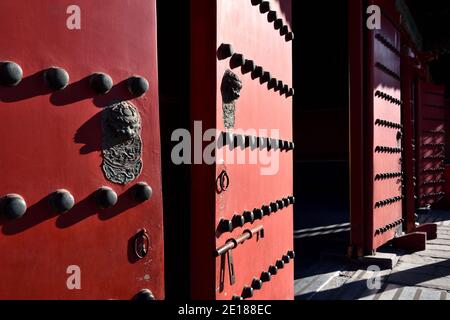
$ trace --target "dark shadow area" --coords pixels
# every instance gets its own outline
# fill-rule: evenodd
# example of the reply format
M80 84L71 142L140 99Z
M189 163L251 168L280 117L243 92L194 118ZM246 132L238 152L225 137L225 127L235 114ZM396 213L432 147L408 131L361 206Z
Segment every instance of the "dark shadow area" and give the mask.
M294 139L296 146L294 153L294 192L296 199L294 211L294 233L304 232L312 228L327 228L333 225L346 224L350 223L349 138L349 119L348 38L348 7L341 2L329 2L325 11L322 3L292 1L294 40L293 45L294 67L293 71L295 92L293 113ZM349 244L349 231L342 232L336 229L336 233L318 235L296 239L296 278L318 260L323 252L345 255Z
M109 220L134 207L141 205L134 199L133 194L135 190L134 186L119 196L117 203L114 207L106 209L99 208L95 198L97 193L93 193L85 199L77 203L71 211L60 215L56 222L56 226L61 229L68 228L83 221L91 216L97 214L100 220Z
M113 218L130 209L141 204L135 200L134 196L136 186L133 186L125 192L121 194L117 200L117 203L114 207L106 209L101 209L98 205L95 198L96 194L95 192L90 195L85 199L79 202L68 212L61 214L56 221L56 226L61 229L68 228L88 218L93 215L97 214L100 220L108 220Z
M312 267L323 258L324 254L333 254L338 253L344 258L343 252L344 254L348 247L349 232L335 234L318 236L299 239L294 241L294 249L296 253L294 269L294 279L301 279L312 276L317 275L318 270Z
M0 86L0 101L7 103L11 103L29 99L34 97L48 94L53 91L47 87L44 78L44 70L24 78L17 86L13 87L6 87Z
M325 161L321 162L317 161L307 161L296 163L300 168L295 176L298 182L295 186L298 191L296 204L300 214L310 214L310 216L295 221L295 230L347 223L349 222L349 175L348 162L344 161Z
M450 54L446 54L441 56L436 60L432 61L430 64L430 71L433 77L434 82L439 85L445 85L446 89L445 96L446 99L450 99L450 75L449 77L450 71Z
M58 213L53 212L49 203L49 195L30 207L22 218L15 220L7 220L3 221L3 226L2 231L4 235L15 235L25 231L34 227L48 220L58 216Z
M115 102L125 101L135 99L135 98L129 91L127 85L127 78L113 86L109 92L103 95L95 95L93 101L96 106L100 108L103 108Z
M92 152L97 152L102 150L102 112L99 112L96 114L79 128L75 134L74 139L75 144L80 144L84 145L80 148L80 154L84 155L88 154Z
M418 214L418 222L423 223L436 223L450 220L450 213L447 208L447 210L438 209L434 209L429 211L421 213Z
M190 293L190 255L189 251L190 235L190 167L186 165L177 166L172 163L171 156L172 147L176 144L170 142L173 131L180 128L190 129L189 99L190 51L190 27L189 14L190 10L189 1L182 1L178 3L175 11L172 2L161 0L157 1L159 76L159 85L162 165L164 220L165 250L166 300L189 299Z
M128 260L131 264L135 264L136 263L140 260L138 256L136 255L135 250L135 245L136 235L132 235L134 236L130 237L127 243L127 254Z
M50 100L53 105L58 106L63 106L68 105L88 99L93 98L96 94L90 87L89 83L90 75L76 82L69 84L64 90L56 91L50 96Z
M95 200L95 191L94 193L77 203L70 211L60 215L56 221L56 226L61 229L68 228L76 224L81 222L91 216L95 215L100 210Z
M95 193L92 194L82 202L77 205L70 211L71 215L66 214L62 215L58 220L58 227L69 227L77 223L91 215L97 212L100 220L107 220L112 219L126 211L139 205L141 205L134 197L136 185L135 185L129 189L125 192L119 195L117 203L114 207L106 209L102 209L98 207L95 197Z
M113 218L128 210L137 206L141 205L141 203L137 202L134 196L136 189L137 185L135 185L129 189L125 192L119 195L117 203L114 207L108 209L100 210L98 215L101 220L108 220Z

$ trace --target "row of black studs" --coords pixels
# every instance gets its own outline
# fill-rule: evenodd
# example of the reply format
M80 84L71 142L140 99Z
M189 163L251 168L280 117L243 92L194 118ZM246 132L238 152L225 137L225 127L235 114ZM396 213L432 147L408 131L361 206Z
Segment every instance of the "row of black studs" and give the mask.
M27 210L27 204L25 199L21 195L15 194L9 194L0 198L0 213L5 215L9 219L19 219L23 217ZM54 212L59 213L65 213L69 211L74 207L76 203L75 199L71 193L64 189L58 189L49 196L49 205ZM117 193L112 189L108 187L100 187L94 194L96 203L100 209L106 209L115 206L118 200ZM133 186L131 190L137 202L143 202L149 200L152 195L152 188L146 183L142 182Z
M392 103L399 106L403 105L403 102L400 100L388 94L378 90L375 93L375 97L378 97L382 99Z
M286 97L290 97L295 94L294 89L286 84L282 81L272 76L270 72L264 70L262 66L257 65L254 61L249 59L245 59L244 55L239 53L235 53L234 48L229 44L221 44L217 51L217 56L219 60L224 60L230 58L229 65L230 63L230 68L234 69L240 67L243 74L251 72L252 80L260 79L260 84L268 83L267 84L268 91L273 89L280 92L280 95L286 95Z
M403 200L404 196L402 195L403 196L398 196L384 200L376 202L375 207L375 208L379 208L393 204L402 200Z
M23 72L21 67L17 63L9 61L0 62L0 85L12 87L17 85L23 80ZM50 67L44 71L43 76L46 83L51 90L56 91L63 90L69 85L70 79L69 73L65 69L58 67ZM89 86L98 94L106 94L113 88L113 79L107 74L99 72L95 72L89 78ZM133 76L127 79L127 86L130 93L131 94L136 97L140 97L147 92L149 88L149 84L147 80L140 76Z
M438 180L433 180L424 182L423 185L426 186L432 185L445 184L446 182L446 180L442 179Z
M375 38L379 41L386 47L390 50L396 55L400 57L401 54L399 50L387 39L382 35L381 34L377 34L376 33Z
M221 137L219 140L218 147L220 148L225 146L229 146L231 150L238 147L242 149L250 148L254 150L257 148L270 150L291 151L295 149L295 143L284 140L272 138L261 137L245 135L227 132L222 132Z
M381 63L379 62L377 62L375 66L383 72L390 76L396 80L401 81L401 77L395 72L390 69Z
M421 198L432 198L445 196L445 192L437 192L435 193L429 193L421 196Z
M378 153L382 153L397 154L402 152L402 150L401 148L397 148L381 146L377 146L375 149L375 152Z
M262 272L259 278L254 277L250 286L246 285L243 290L240 296L234 295L231 300L242 300L254 297L254 290L262 290L263 284L272 280L272 276L278 275L279 270L284 268L286 264L290 263L295 257L295 253L293 250L289 250L286 255L285 253L280 260L277 260L275 264L270 266L267 271Z
M445 170L445 168L443 167L439 167L437 168L424 169L423 172L425 173L435 173L444 172Z
M388 120L377 119L374 124L383 127L385 127L393 129L403 129L403 125L401 124L396 123L388 121Z
M235 229L244 227L246 224L250 224L258 220L262 220L264 216L268 216L292 205L295 204L295 197L291 196L272 202L268 205L264 205L260 208L256 208L251 211L244 211L243 214L235 214L231 220L226 219L222 219L219 223L217 231L221 234L234 231Z
M375 231L375 235L380 235L385 233L396 228L402 224L403 222L404 224L404 219L401 219L387 225L384 227L380 228Z
M443 143L427 143L423 144L424 147L433 148L444 148L445 146L445 144Z
M390 179L399 178L403 177L403 172L396 172L392 173L384 173L378 174L375 176L375 180L386 180Z
M279 30L281 36L284 36L287 43L288 42L294 40L294 33L291 31L289 31L289 28L280 17L279 19L276 11L272 10L269 1L257 0L251 0L252 5L255 6L259 6L259 10L261 14L266 14L267 12L267 19L269 23L274 23L274 26L275 30Z

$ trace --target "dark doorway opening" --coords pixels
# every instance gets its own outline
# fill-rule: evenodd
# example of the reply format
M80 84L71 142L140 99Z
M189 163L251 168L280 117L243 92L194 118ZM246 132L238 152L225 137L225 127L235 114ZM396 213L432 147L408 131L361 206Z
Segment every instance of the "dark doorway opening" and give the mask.
M172 132L177 129L189 129L190 123L189 95L190 53L190 26L189 15L190 5L189 1L181 1L174 7L173 2L162 0L157 0L158 44L159 92L162 172L164 217L165 255L165 270L166 300L181 300L189 299L190 277L189 267L190 215L190 167L186 165L175 165L171 158L172 149L176 142L170 144Z
M294 44L294 81L296 92L294 103L294 136L296 147L294 158L294 188L296 199L294 219L296 250L299 254L298 264L300 268L309 257L314 262L323 251L345 254L349 243L350 216L349 207L349 88L348 65L348 9L345 3L339 1L329 2L325 9L321 3L293 1L294 32L296 36Z

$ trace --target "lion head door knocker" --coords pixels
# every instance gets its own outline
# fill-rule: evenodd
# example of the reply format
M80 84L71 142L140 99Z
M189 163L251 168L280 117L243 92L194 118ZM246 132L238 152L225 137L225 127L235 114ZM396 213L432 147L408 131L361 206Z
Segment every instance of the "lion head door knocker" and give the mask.
M107 179L118 184L126 184L136 179L141 173L143 164L142 161L141 120L139 113L136 107L129 102L123 101L111 105L105 108L102 113L102 149L103 161L102 168Z
M242 83L236 74L229 70L226 70L222 80L221 87L223 106L222 105L223 110L224 126L227 129L233 129L235 125L235 115L236 107L235 102L239 99L241 90L243 86Z

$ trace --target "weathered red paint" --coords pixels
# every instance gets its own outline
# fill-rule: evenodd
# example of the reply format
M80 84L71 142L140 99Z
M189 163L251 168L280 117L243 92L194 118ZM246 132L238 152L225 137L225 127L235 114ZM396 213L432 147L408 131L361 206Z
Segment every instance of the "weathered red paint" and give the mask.
M24 71L24 79L16 88L0 88L0 151L0 196L10 193L22 194L30 208L22 219L15 221L0 220L1 227L0 240L1 299L130 299L142 288L151 289L157 299L164 299L164 275L162 211L156 44L156 12L154 0L135 0L131 6L120 0L109 0L107 7L97 1L81 0L75 2L81 9L81 30L66 29L67 7L73 2L44 0L28 2L5 0L0 2L0 60L11 60L20 64ZM128 97L124 80L137 73L149 79L150 89L144 97L130 101L138 107L142 117L143 171L138 181L147 181L153 189L153 197L146 203L136 204L127 191L135 182L125 186L115 185L105 179L100 166L102 161L100 152L101 130L100 109L113 100ZM60 66L67 70L71 78L71 84L61 92L46 91L41 71L52 66ZM68 189L76 198L76 205L70 212L60 215L52 214L46 197L58 188ZM140 228L146 228L150 238L150 253L142 260L133 263L128 256L128 241ZM117 84L106 96L96 96L90 91L86 77L98 71L110 74ZM91 196L100 186L109 186L119 194L118 204L112 209L99 211ZM68 290L66 270L71 264L81 267L81 290Z
M262 176L259 171L264 166L260 163L256 165L220 164L213 166L195 165L192 174L193 183L192 224L192 278L192 297L206 299L230 299L235 295L240 296L245 285L250 286L254 277L258 277L293 247L293 205L253 223L216 237L216 229L221 219L231 219L233 215L257 208L293 194L292 152L271 151L280 155L279 173L272 176ZM230 69L230 59L217 60L216 51L222 43L231 44L237 52L254 61L286 84L292 87L292 42L287 42L267 19L267 14L261 14L258 6L253 6L250 0L222 0L216 1L201 0L192 2L191 9L192 33L192 63L191 92L192 120L203 120L203 129L215 128L224 133L221 88L222 78L226 69ZM280 130L280 139L292 141L292 97L287 98L259 83L259 79L252 80L250 73L244 75L239 67L231 70L244 82L241 97L236 103L236 129L276 129ZM241 235L243 230L264 225L265 237L259 240L254 237L233 250L236 278L236 284L230 285L227 265L221 268L221 259L212 255L214 248L221 246L229 239ZM255 290L254 299L293 299L293 262L291 262L259 290ZM271 9L290 26L291 16L290 0L270 1ZM230 177L230 185L227 191L220 194L216 193L216 178L225 169ZM265 153L269 151L251 151L247 148L243 151L239 150L237 154L256 152ZM225 281L221 285L220 272L224 272Z

